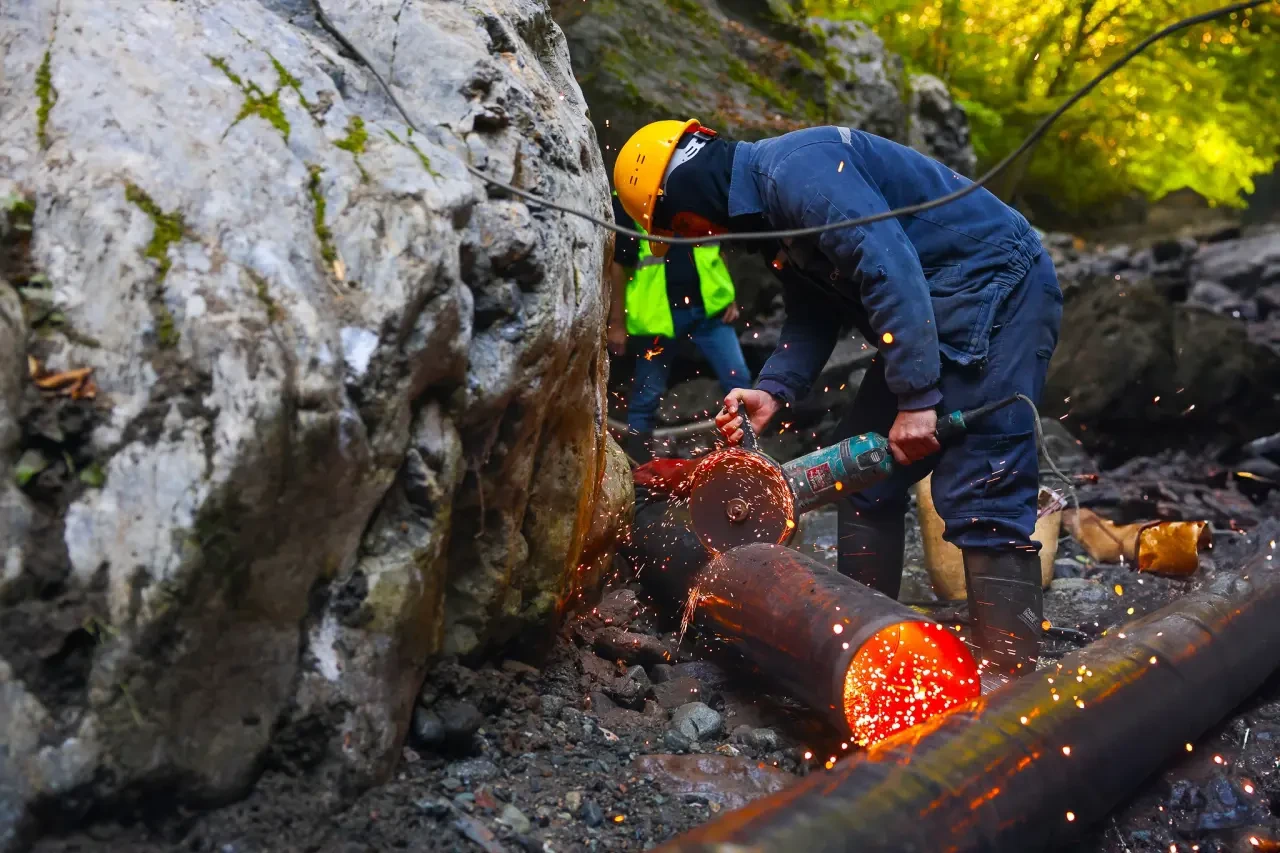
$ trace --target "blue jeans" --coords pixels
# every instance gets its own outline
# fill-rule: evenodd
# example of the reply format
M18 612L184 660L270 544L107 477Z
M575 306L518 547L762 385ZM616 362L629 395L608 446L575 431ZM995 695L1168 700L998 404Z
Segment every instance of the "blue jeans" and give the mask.
M1039 460L1031 408L1020 400L970 425L967 434L944 447L942 452L905 468L900 467L886 480L849 498L839 506L839 512L891 516L899 520L906 509L908 488L932 471L931 487L935 508L945 524L944 538L960 548L1039 550L1031 538L1037 518ZM967 410L1020 392L1038 403L1050 360L1057 343L1062 310L1062 296L1052 262L1045 251L1022 280L1012 288L996 311L987 360L965 368L943 359L939 386L943 396L941 411ZM897 414L897 401L885 382L883 361L878 357L869 369L838 434L843 437L872 431L887 436Z
M672 309L675 340L660 338L656 344L646 341L645 350L636 360L631 398L628 407L628 426L631 434L653 432L661 397L665 393L678 342L686 338L691 338L713 369L725 394L736 388L750 387L751 377L734 329L717 317L707 318L702 308Z

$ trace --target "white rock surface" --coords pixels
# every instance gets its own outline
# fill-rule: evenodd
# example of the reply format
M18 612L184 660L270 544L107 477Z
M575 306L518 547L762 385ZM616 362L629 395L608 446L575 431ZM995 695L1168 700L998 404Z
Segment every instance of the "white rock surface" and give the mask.
M10 466L41 420L88 419L85 429L61 435L71 462L93 461L106 476L96 488L57 461L22 493L0 479L0 519L34 513L36 523L0 529L3 686L27 710L0 725L0 754L27 782L0 788L0 838L17 838L32 802L83 784L98 799L160 783L190 797L235 795L251 782L272 736L324 738L329 765L345 784L364 785L391 769L427 659L443 650L469 654L544 624L585 537L603 464L603 232L585 223L497 198L463 169L466 159L501 178L609 218L607 180L560 32L540 0L497 0L485 3L324 0L331 17L391 81L423 132L411 133L370 76L317 27L306 4L266 0L200 0L140 4L131 0L20 0L0 10L0 196L15 192L36 204L29 265L44 276L61 323L22 335L13 289L0 281L0 461ZM97 399L77 403L36 393L25 380L27 350L49 371L92 366ZM0 276L16 287L29 274L6 262ZM58 654L70 645L84 650L73 672Z

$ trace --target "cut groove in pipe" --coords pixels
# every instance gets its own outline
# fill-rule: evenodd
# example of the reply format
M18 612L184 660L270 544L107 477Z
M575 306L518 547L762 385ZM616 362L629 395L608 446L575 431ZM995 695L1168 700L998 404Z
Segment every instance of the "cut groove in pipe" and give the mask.
M633 555L641 583L673 613L692 602L694 623L756 670L777 690L802 701L859 744L870 744L977 696L980 690L976 664L964 643L931 619L788 548L775 544L757 543L734 548L709 561L709 554L689 528L689 510L676 504L652 503L638 507L632 535Z

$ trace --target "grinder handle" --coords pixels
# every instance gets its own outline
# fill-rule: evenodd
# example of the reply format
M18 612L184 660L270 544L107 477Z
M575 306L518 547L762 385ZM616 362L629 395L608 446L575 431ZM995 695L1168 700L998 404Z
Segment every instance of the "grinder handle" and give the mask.
M740 446L745 449L751 451L757 451L757 437L748 415L743 405L739 404L739 410L742 421L741 429L743 433L743 437Z

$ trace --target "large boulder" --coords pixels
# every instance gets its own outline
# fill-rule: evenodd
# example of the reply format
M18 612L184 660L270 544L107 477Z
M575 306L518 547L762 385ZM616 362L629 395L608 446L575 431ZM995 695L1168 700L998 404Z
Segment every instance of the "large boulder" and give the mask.
M1174 446L1203 448L1206 443L1228 444L1270 433L1280 414L1280 354L1248 339L1243 321L1170 301L1162 290L1148 282L1120 282L1107 278L1088 281L1066 289L1060 341L1051 363L1043 399L1044 414L1059 417L1091 449L1118 456Z
M549 621L579 559L604 461L603 269L606 235L590 224L507 200L466 172L465 164L607 219L608 183L561 32L539 0L501 0L478 7L393 0L323 0L330 16L388 80L424 132L412 132L367 71L317 25L307 4L233 0L138 4L124 0L29 0L4 13L0 198L29 198L35 213L23 264L6 247L0 285L0 463L29 458L20 494L0 477L0 518L28 517L28 525L0 524L0 699L0 848L15 839L35 813L61 823L97 802L156 792L194 802L242 794L270 754L330 767L338 790L383 778L396 758L427 660L444 652L471 657ZM62 371L92 367L91 385L57 378ZM46 385L26 381L27 354ZM25 322L10 284L22 288Z

